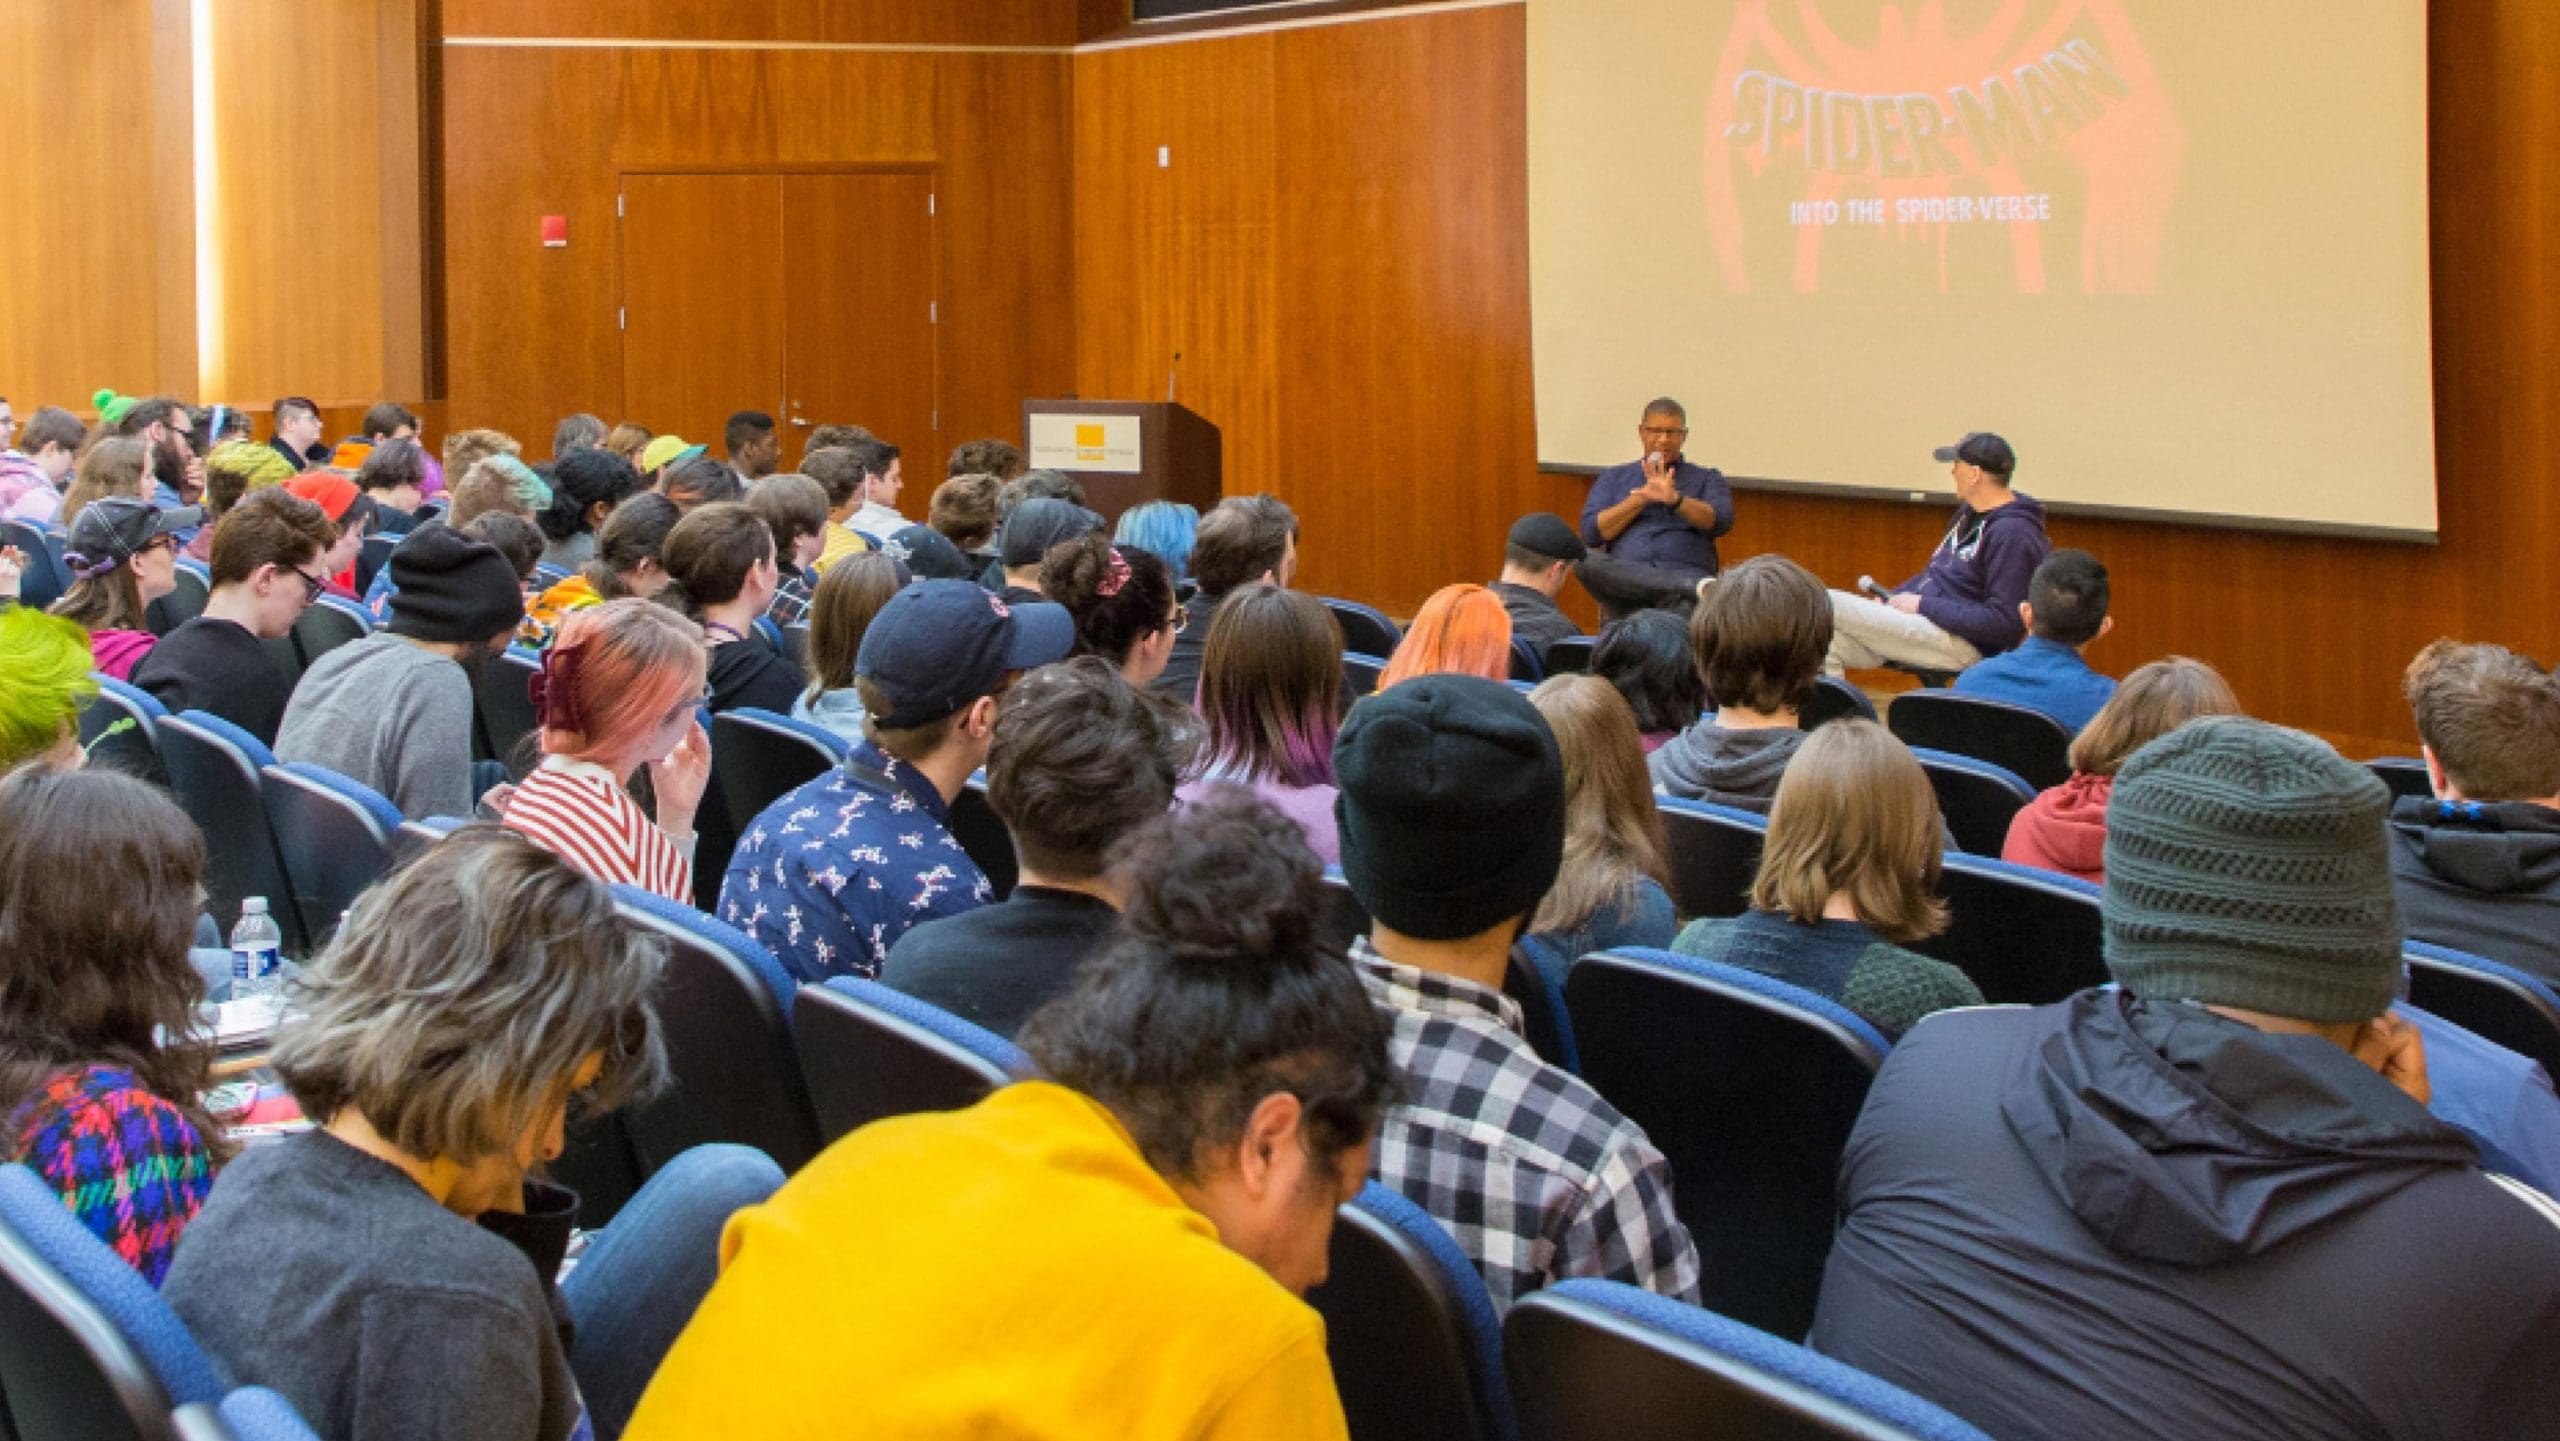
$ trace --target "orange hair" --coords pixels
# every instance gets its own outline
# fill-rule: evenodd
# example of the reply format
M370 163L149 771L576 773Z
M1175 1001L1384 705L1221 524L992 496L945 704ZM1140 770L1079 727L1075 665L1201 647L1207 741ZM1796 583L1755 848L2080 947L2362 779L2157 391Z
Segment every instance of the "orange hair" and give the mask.
M1458 583L1439 590L1425 602L1379 680L1381 690L1418 675L1437 673L1471 674L1500 682L1509 679L1512 654L1512 625L1506 606L1486 586Z
M585 723L579 730L545 725L539 736L543 753L594 761L617 750L638 733L651 728L680 700L703 693L707 663L707 642L699 625L654 601L626 598L572 611L562 623L549 652L555 671L559 657L575 649L576 712Z

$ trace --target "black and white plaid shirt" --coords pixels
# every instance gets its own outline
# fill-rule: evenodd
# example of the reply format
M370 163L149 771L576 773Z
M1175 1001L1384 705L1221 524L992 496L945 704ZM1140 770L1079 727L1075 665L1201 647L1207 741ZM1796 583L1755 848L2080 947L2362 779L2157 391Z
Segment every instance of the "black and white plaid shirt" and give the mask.
M1597 1277L1624 1281L1676 1300L1699 1301L1699 1263L1692 1239L1673 1211L1669 1165L1640 1130L1578 1078L1541 1060L1525 1041L1517 1002L1471 982L1390 962L1361 938L1351 949L1364 985L1391 1025L1390 1052L1406 1094L1382 1119L1372 1165L1373 1176L1433 1215L1476 1262L1498 1311L1531 1291L1568 1278Z

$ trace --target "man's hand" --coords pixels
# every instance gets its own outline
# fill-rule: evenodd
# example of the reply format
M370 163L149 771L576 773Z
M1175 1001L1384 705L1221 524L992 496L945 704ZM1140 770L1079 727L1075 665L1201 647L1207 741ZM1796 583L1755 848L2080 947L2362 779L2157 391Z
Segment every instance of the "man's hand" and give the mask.
M25 564L25 557L15 546L0 546L0 600L13 601L18 600Z
M2424 1106L2431 1102L2431 1085L2427 1074L2422 1035L2415 1023L2388 1012L2365 1024L2352 1051L2356 1058L2377 1071L2387 1081Z
M1648 453L1643 463L1646 480L1640 491L1650 502L1667 505L1677 505L1681 498L1676 486L1675 472L1670 462L1658 453Z
M1905 614L1917 616L1921 610L1921 597L1913 593L1898 593L1893 595L1887 603L1891 609Z

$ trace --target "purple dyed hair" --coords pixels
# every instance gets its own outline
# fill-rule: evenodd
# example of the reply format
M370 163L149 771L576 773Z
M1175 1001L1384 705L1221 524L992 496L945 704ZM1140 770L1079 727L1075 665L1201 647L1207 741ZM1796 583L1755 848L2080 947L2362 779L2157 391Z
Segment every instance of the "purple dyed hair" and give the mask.
M1255 583L1232 591L1217 607L1206 640L1198 702L1208 730L1200 761L1200 773L1251 783L1269 782L1297 789L1333 783L1331 752L1339 724L1343 642L1337 621L1314 597L1266 583Z

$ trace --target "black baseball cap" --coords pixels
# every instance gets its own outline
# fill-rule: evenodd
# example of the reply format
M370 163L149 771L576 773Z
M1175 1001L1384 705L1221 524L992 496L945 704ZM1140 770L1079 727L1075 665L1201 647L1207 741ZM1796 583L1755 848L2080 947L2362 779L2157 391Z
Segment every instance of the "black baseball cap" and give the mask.
M65 560L75 572L102 573L126 562L159 537L178 534L202 524L202 511L197 507L161 508L135 497L104 497L92 501L81 509L65 539Z
M2016 462L2014 451L2006 440L1997 434L1986 432L1970 432L1954 445L1941 447L1933 452L1933 458L1940 463L1963 462L2005 479L2014 473Z
M1508 540L1510 546L1553 560L1579 563L1587 557L1587 548L1572 526L1552 513L1539 512L1522 516L1511 529Z
M880 549L914 578L974 580L980 568L972 563L944 536L927 525L915 524L904 527L883 540Z
M887 730L907 729L947 717L996 690L1006 674L1063 660L1073 648L1076 633L1072 616L1063 606L1047 603L1012 605L969 581L927 578L898 591L882 607L863 636L854 672L886 694L886 710L872 714L875 725Z

